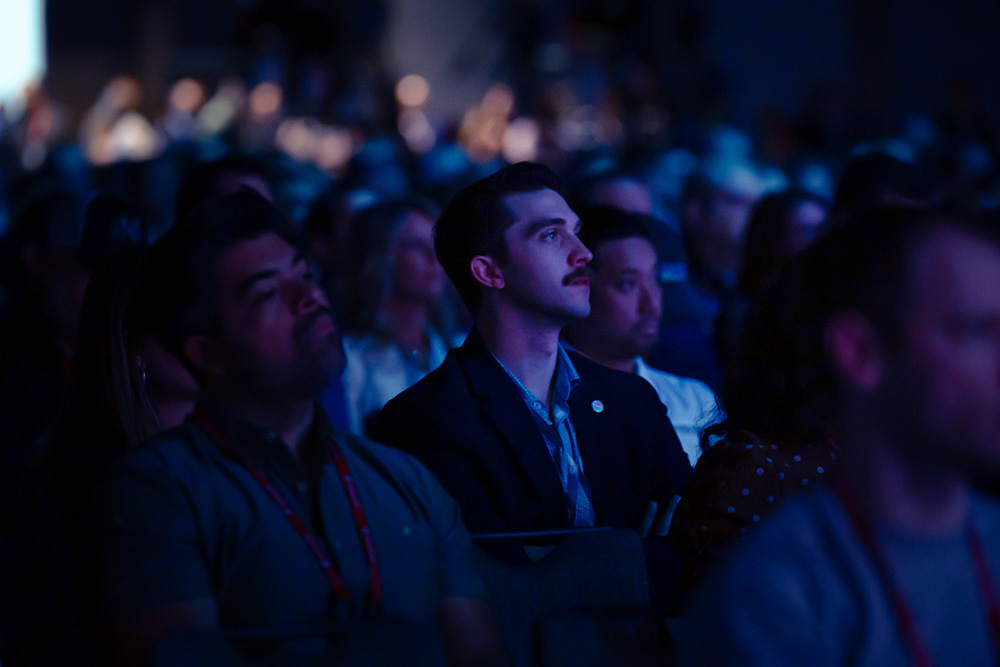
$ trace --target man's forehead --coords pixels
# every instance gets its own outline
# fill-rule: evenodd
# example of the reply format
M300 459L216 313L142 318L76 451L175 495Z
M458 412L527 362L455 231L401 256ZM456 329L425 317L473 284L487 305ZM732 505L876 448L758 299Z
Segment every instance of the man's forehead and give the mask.
M908 296L911 304L916 307L962 307L1000 310L1000 247L988 241L956 229L940 229L932 232L915 244L910 253L909 266Z
M611 270L618 271L630 268L641 270L654 270L657 263L656 251L652 243L648 240L640 236L632 236L600 242L592 251L594 256L594 264L604 266Z
M247 277L265 268L290 262L297 254L295 248L277 234L272 232L266 232L258 236L239 240L226 248L219 257L218 266L223 283L237 284Z
M501 199L501 203L506 206L514 218L515 222L530 222L542 219L560 219L575 222L579 219L561 195L555 191L547 188L536 190L506 194Z

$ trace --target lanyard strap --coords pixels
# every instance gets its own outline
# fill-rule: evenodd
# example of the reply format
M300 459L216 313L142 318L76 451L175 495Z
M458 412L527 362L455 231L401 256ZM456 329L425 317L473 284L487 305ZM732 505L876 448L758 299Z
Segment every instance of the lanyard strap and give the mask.
M841 500L855 532L873 559L878 577L888 596L904 640L904 644L912 659L912 664L918 667L932 667L932 662L929 653L920 636L913 612L894 579L888 562L880 547L875 529L862 510L860 500L844 479L836 487L837 495ZM971 554L986 612L989 627L995 652L1000 648L1000 607L982 542L974 526L970 521L966 534L966 541Z
M286 518L309 549L320 566L337 598L345 602L350 599L350 593L341 575L337 570L327 549L312 533L287 499L265 474L243 457L226 434L218 428L201 408L196 408L191 418L225 455L239 463L249 472ZM353 517L369 571L369 593L367 602L372 609L380 609L382 592L380 571L374 541L355 481L341 450L329 433L326 440L328 449L351 507Z
M968 537L969 546L976 568L980 587L984 594L988 615L988 619L996 650L1000 648L1000 601L997 596L996 589L990 571L984 546L978 533L970 526ZM998 661L1000 661L1000 655L997 655Z

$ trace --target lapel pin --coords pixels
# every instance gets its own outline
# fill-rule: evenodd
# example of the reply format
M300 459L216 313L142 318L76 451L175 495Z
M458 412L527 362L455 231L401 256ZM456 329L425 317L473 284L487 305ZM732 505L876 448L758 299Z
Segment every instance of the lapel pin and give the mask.
M601 413L604 409L604 405L602 401L595 399L591 404L592 409L596 413Z

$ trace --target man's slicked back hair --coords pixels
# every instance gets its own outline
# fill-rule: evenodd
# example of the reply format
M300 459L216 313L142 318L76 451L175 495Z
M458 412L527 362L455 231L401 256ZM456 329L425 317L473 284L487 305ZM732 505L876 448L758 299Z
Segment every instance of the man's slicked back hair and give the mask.
M549 189L563 195L562 183L558 176L546 166L534 163L522 162L502 168L493 174L474 183L459 191L447 204L435 226L435 250L439 261L470 311L476 315L482 300L480 287L471 274L470 265L472 258L479 255L490 256L502 261L506 258L507 248L504 236L506 230L514 221L512 214L501 200L505 195Z
M272 232L292 244L291 225L275 206L251 189L243 188L239 192L204 202L190 211L152 246L146 263L138 299L152 334L173 354L191 367L183 349L184 341L193 334L209 334L219 331L219 290L218 259L224 251L241 241L253 239Z

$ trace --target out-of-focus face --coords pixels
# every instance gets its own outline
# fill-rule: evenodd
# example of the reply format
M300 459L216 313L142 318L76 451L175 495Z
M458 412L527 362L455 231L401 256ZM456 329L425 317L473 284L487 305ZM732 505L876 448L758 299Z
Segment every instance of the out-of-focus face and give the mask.
M43 289L42 294L42 314L49 330L61 352L68 356L72 355L86 288L90 279L91 271L79 258L76 251L64 249L50 249L42 252Z
M591 203L609 205L625 211L641 214L651 214L653 209L652 197L648 188L640 182L633 179L622 177L608 180L598 184L594 189L591 196Z
M391 245L389 254L393 269L393 290L396 296L409 300L432 302L442 295L445 285L445 274L436 256L433 243L433 221L421 212L413 211L406 215L396 236Z
M506 300L524 312L547 318L554 323L564 324L571 320L586 317L590 311L590 279L587 264L593 256L578 238L580 220L562 197L553 190L544 189L506 195L502 200L516 220L504 231L508 252L506 260L502 264L504 283L503 293Z
M788 226L788 249L791 254L797 254L811 244L824 229L826 220L826 212L823 207L813 201L805 201L797 206L791 216Z
M255 391L263 395L311 399L324 387L333 373L341 372L344 362L344 353L329 303L314 279L307 264L296 250L276 234L266 233L258 237L238 242L223 252L218 261L220 284L219 304L221 325L219 337L224 358L226 381L238 383L244 391Z
M721 189L717 189L711 198L708 210L708 236L715 241L732 245L739 245L742 240L752 209L758 198L750 195Z
M956 467L964 474L1000 473L1000 288L1000 248L954 230L938 230L918 243L912 252L908 300L904 307L904 322L900 342L885 354L882 411L885 415L888 434L902 452L943 467Z
M591 313L588 319L575 327L579 335L587 338L609 358L629 359L647 352L656 343L661 315L661 288L657 278L658 262L654 246L641 236L602 242L595 250L591 288Z

